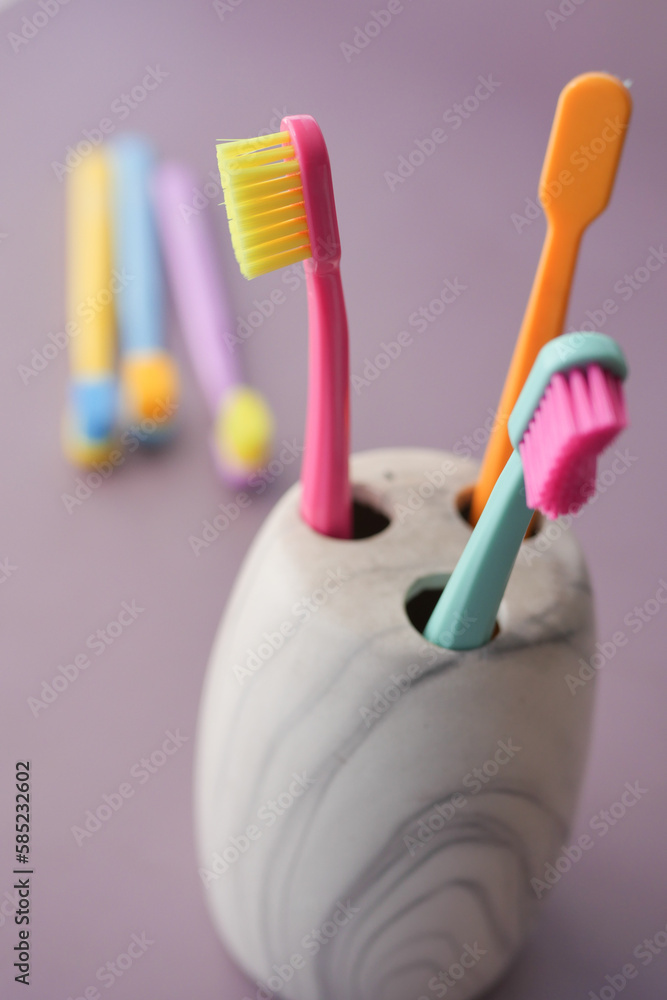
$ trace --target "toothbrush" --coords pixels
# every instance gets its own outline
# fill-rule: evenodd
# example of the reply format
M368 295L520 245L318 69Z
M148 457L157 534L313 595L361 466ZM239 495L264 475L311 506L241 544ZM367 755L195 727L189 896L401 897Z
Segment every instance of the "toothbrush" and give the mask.
M308 115L286 116L281 123L281 131L267 136L218 145L218 160L233 246L243 274L249 278L303 260L307 287L309 322L309 383L302 479L301 516L316 532L333 537L350 538L352 533L352 506L348 464L349 448L349 357L347 321L339 265L341 252L328 152L318 123Z
M109 207L109 174L107 161L101 151L94 151L70 173L67 191L67 311L69 321L76 330L69 342L70 382L67 407L62 432L63 449L67 457L76 464L87 465L105 459L114 444L114 431L117 412L117 388L115 374L115 334L112 296L111 249Z
M125 417L142 441L156 443L168 436L173 426L173 413L177 405L179 389L177 369L164 344L164 296L163 279L150 185L155 166L154 155L148 143L136 136L124 135L115 140L110 149L113 179L114 243L116 268L128 276L118 292L117 311L121 350L121 376Z
M493 635L497 613L513 566L535 508L552 518L567 512L574 513L595 493L596 459L627 424L621 381L628 373L622 350L610 337L596 333L574 333L561 336L542 348L507 424L514 449L423 632L430 642L451 649L474 649L487 643Z
M180 321L193 365L214 421L212 441L214 457L220 474L234 485L243 484L270 459L274 423L270 409L261 394L242 382L238 361L232 349L223 344L223 337L233 331L231 311L220 267L216 257L213 235L205 215L200 213L186 221L181 210L196 186L196 177L183 165L167 163L158 168L153 185L158 221L166 263Z
M632 104L628 88L621 80L604 73L587 73L572 80L563 90L559 98L539 185L539 195L547 220L547 231L537 271L497 412L494 428L488 443L479 477L472 493L469 515L470 522L476 525L497 478L512 452L507 430L507 421L540 348L562 332L579 246L584 230L604 209L609 201L631 113Z

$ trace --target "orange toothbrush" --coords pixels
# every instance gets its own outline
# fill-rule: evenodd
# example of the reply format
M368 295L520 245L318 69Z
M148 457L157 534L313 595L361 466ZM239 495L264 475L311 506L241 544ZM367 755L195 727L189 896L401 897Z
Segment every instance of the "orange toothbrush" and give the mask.
M476 524L499 475L513 451L507 431L507 421L540 349L562 332L579 246L584 230L605 208L610 197L630 117L632 104L628 88L622 81L606 73L587 73L573 79L560 94L539 184L539 195L547 221L547 232L533 285L498 408L493 432L488 443L479 478L472 493L469 517L472 524Z

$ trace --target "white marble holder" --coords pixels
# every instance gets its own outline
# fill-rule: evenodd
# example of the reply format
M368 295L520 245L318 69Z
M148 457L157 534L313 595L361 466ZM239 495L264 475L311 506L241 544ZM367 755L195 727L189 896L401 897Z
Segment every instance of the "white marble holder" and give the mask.
M275 995L292 1000L468 1000L487 989L510 967L541 905L529 882L559 856L573 816L588 744L594 684L571 693L564 678L592 653L594 638L592 601L584 559L570 530L546 546L536 538L524 542L499 613L499 634L484 648L462 652L443 651L427 642L407 617L405 597L429 585L444 584L471 533L456 507L456 495L476 478L476 465L450 454L431 450L393 449L356 454L351 465L356 497L385 512L392 522L381 534L344 542L315 534L299 517L297 485L280 500L257 536L233 591L211 655L199 720L196 771L196 810L200 872L213 920L227 947L257 984L246 996L264 1000Z

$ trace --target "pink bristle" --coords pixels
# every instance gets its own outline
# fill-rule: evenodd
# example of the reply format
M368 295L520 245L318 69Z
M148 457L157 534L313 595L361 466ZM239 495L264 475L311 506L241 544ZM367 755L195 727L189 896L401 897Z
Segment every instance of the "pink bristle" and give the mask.
M553 376L519 446L524 472L527 504L553 519L564 513L579 510L594 493L598 456L628 423L621 380L597 365L591 365L585 370L575 370L566 374L558 373Z
M594 409L592 376L596 367L592 365L587 378L581 370L575 370L570 373L568 380L568 384L571 396L571 404L573 411L574 423L580 435L587 434L595 430L596 425Z
M557 384L556 380L552 380L548 387L532 420L528 430L542 426L542 432L556 449L558 446L558 427L554 423L554 414L557 408L555 396ZM530 494L527 490L527 499L528 505L535 508L539 505L534 501L540 498L543 486L549 474L549 461L540 442L541 433L526 435L532 441L532 451L534 466L534 474L532 478Z
M526 494L529 506L542 509L550 516L551 501L554 493L553 478L553 469L563 465L563 451L575 431L569 401L567 383L563 375L559 373L553 377L543 397L531 425L533 444L533 453L536 459L535 474L530 495ZM549 441L549 449L545 449L543 441ZM547 497L551 498L547 503Z
M607 373L607 379L613 398L618 419L622 426L626 428L628 421L625 397L620 380L615 378L609 373Z
M608 373L602 370L599 365L591 365L588 372L588 382L590 390L592 405L599 416L601 425L613 426L616 420L616 415L614 403L614 399L609 390L609 384L607 378Z
M591 434L592 439L591 446L597 448L598 452L602 451L618 432L619 424L623 426L617 406L615 397L610 390L609 373L604 372L599 366L595 365L590 368L589 379L591 402L598 419L596 427L592 429Z

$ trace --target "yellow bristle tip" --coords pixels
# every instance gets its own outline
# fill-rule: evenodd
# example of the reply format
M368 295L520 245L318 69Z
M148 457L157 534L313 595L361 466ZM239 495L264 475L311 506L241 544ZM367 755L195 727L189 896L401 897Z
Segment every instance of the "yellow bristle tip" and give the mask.
M93 466L107 460L113 451L119 446L116 438L103 441L94 441L82 436L77 429L71 412L67 411L63 419L61 431L61 440L64 456L73 465L84 468Z
M290 135L288 131L283 131L262 136L239 140L227 141L222 141L217 144L217 151L219 160L241 155L245 155L275 147L290 145Z
M219 411L215 428L215 435L221 455L234 467L243 467L249 470L261 468L269 460L274 430L274 419L268 404L260 393L246 386L238 386L228 392Z
M178 404L179 386L178 372L171 356L164 351L152 353L129 355L122 361L122 383L129 419L135 421L144 419L153 420L161 426L168 423L170 415Z
M217 144L217 154L225 205L234 250L242 275L251 278L312 257L299 167L289 133L285 131L261 137Z

